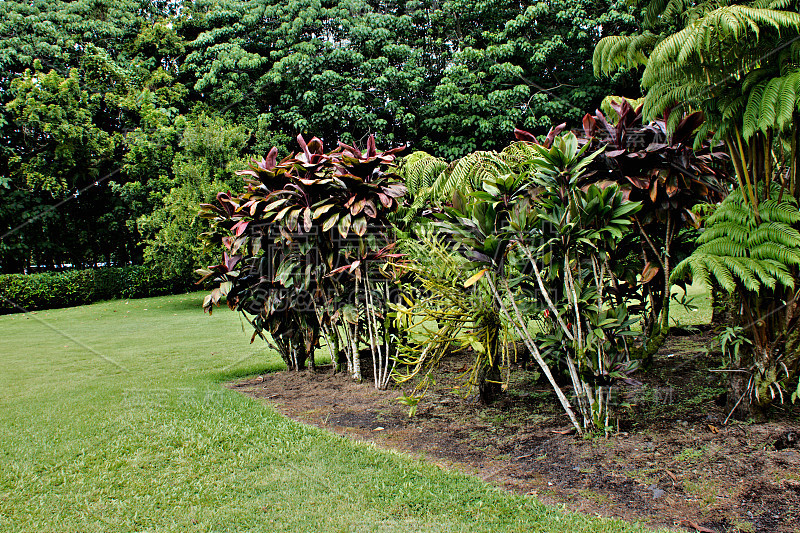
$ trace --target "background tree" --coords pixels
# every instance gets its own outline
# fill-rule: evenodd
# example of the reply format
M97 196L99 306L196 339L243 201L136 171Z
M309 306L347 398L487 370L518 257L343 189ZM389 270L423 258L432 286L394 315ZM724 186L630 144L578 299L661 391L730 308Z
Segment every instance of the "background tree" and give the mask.
M242 151L261 155L276 145L282 155L289 152L298 133L313 131L327 142L363 143L370 133L384 146L407 144L450 158L507 144L515 125L544 131L563 115L576 116L597 106L603 94L618 92L626 79L598 80L587 77L592 46L604 31L626 32L635 21L623 3L610 0L548 3L464 0L395 2L340 0L251 1L205 0L181 3L116 0L43 1L2 3L0 27L0 167L4 168L0 196L9 207L1 214L6 234L20 215L29 218L83 190L83 201L72 200L60 207L51 227L43 217L39 228L28 225L3 238L0 261L4 272L20 271L30 264L142 263L153 240L136 221L163 208L161 196L178 181L176 160L187 122L198 116L219 117L252 133Z

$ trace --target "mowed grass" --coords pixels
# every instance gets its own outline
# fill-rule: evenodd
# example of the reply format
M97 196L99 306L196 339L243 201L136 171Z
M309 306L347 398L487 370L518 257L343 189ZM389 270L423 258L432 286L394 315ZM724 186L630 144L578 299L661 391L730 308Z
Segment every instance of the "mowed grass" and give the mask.
M222 308L210 318L199 309L201 293L170 297L110 302L74 308L0 317L0 532L244 531L351 532L475 532L628 532L644 530L636 525L573 514L539 504L534 498L512 495L463 474L447 471L408 456L384 451L288 420L265 404L224 389L220 383L233 378L281 368L280 360L260 343L249 345L250 334L234 313Z
M684 306L674 299L670 306L670 326L692 326L706 324L710 323L712 317L713 311L710 289L705 284L698 283L691 285L687 285L685 293L682 289L676 286L672 287L672 292L680 301L686 295L685 300L688 305Z

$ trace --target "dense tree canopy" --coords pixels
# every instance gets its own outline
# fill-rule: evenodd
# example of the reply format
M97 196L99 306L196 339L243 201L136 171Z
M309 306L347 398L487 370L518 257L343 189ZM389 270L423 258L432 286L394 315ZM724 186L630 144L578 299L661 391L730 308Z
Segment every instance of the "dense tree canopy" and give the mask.
M40 265L143 262L165 255L157 236L161 230L195 235L193 211L164 204L169 191L179 188L187 206L209 193L211 183L232 180L227 163L242 157L265 154L273 144L288 153L297 134L317 135L329 144L339 140L359 146L372 133L383 147L405 144L451 159L476 150L500 148L510 140L515 126L538 132L597 108L604 95L637 92L625 73L599 81L592 76L592 49L603 35L625 33L635 27L635 16L618 0L563 0L512 2L505 0L413 0L406 2L358 0L201 0L180 3L137 0L36 0L0 2L0 234L0 272L13 272ZM232 135L226 147L199 148L188 137L210 125ZM216 142L213 135L205 135L199 142Z

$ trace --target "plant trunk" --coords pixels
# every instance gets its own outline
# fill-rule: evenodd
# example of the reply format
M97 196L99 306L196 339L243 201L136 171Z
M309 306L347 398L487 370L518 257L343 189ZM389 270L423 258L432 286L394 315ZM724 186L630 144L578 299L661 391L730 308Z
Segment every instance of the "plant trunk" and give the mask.
M747 389L749 377L746 373L740 372L731 372L728 383L728 388L726 402L726 411L730 414L731 418L742 420L747 418L749 414L749 404L747 396Z
M669 212L667 216L665 239L665 248L663 257L661 261L664 279L660 320L654 326L653 335L646 339L643 355L643 364L646 369L652 366L654 356L663 344L669 332L669 319L671 288L670 278L671 270L670 252L674 229L672 216Z
M711 288L712 312L711 325L716 326L738 324L736 309L736 300L733 294L726 294L718 285L713 284Z
M583 435L583 430L578 422L574 412L568 400L555 381L549 367L542 357L536 345L528 331L522 316L512 297L510 301L514 309L515 314L518 320L516 321L512 318L491 278L491 274L487 273L486 279L497 304L503 314L509 322L513 324L518 334L523 340L526 346L548 380L553 388L565 412L579 435ZM506 285L506 291L510 293L510 291Z
M479 328L486 331L487 339L485 344L486 358L479 370L477 378L477 383L480 397L482 402L487 405L491 403L501 394L500 351L499 341L501 324L499 320L498 311L492 308L492 311L487 311L482 318ZM497 303L493 302L493 307L496 307Z

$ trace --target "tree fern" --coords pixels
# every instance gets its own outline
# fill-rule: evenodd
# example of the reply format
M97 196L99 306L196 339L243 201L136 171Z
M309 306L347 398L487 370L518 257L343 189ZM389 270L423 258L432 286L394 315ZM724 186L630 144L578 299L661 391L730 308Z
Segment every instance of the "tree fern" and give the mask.
M483 180L488 176L494 177L512 172L508 164L501 155L495 152L476 151L454 162L446 171L441 173L431 186L432 197L439 201L449 201L455 190L464 191L477 190Z
M436 179L448 166L447 162L440 158L435 157L424 151L416 151L404 158L398 171L401 175L409 192L416 197L419 191L431 187Z
M746 206L740 190L734 191L706 221L706 230L698 239L698 248L687 258L676 266L671 277L673 281L691 279L707 283L712 280L730 292L737 290L737 286L757 294L764 288L775 290L780 286L792 289L795 283L789 267L800 266L800 232L789 224L800 222L800 212L793 198L780 189L780 185L772 185L768 199L759 204L761 222L757 223L754 211Z
M727 80L727 72L710 72L719 64L708 61L726 61L738 71L740 62L743 66L765 57L755 55L758 39L765 28L779 31L800 31L800 13L770 9L758 9L743 5L729 5L713 9L679 31L665 38L655 46L648 60L642 79L642 86L648 90L648 104L645 112L647 117L654 117L676 102L686 102L682 98L691 97L695 89L675 90L675 86L704 84L707 98L711 74L716 79ZM773 85L767 94L769 101L777 101L776 90L782 87ZM760 109L770 119L771 113L766 102ZM726 50L734 45L740 46L733 55ZM664 91L663 84L668 84L672 90ZM726 49L725 58L720 57L722 48ZM763 100L757 99L759 106Z

